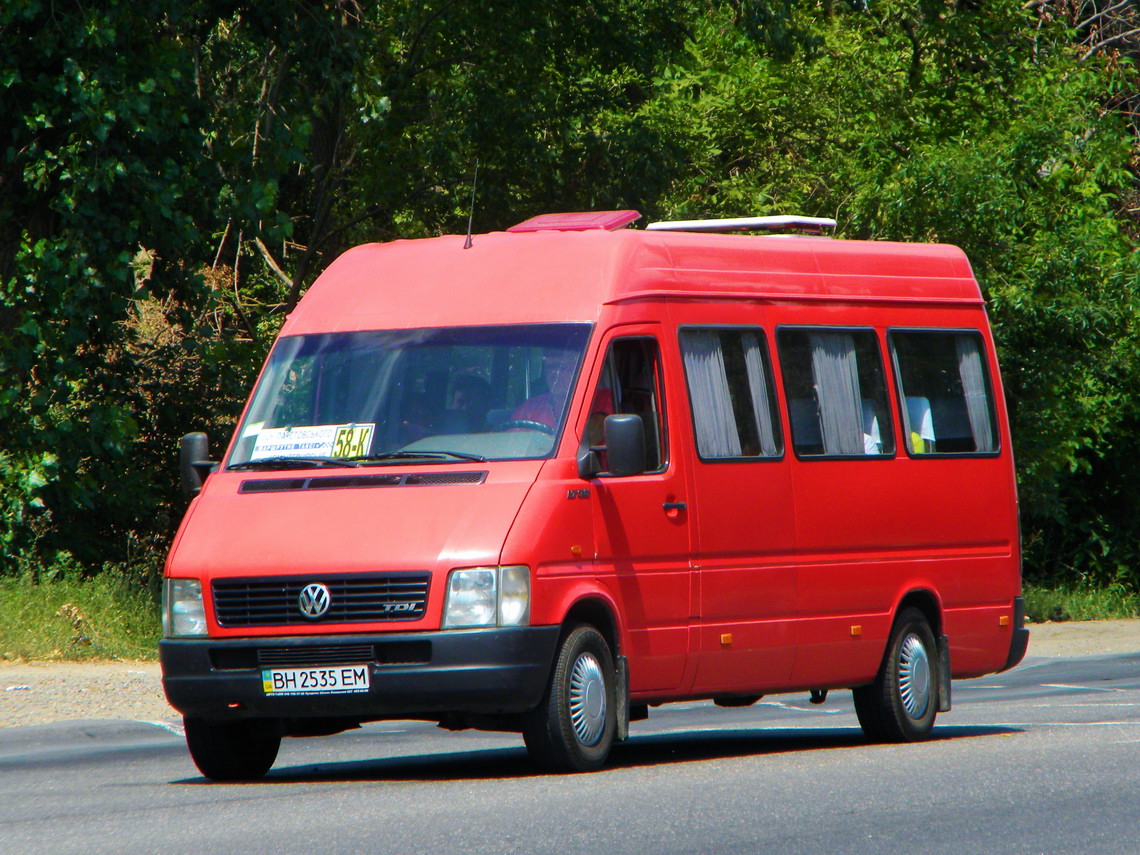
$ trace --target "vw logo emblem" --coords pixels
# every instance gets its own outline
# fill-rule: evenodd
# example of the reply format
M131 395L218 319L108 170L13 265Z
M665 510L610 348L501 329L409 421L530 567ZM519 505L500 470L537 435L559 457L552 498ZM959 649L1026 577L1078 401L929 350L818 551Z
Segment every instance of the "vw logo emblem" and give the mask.
M324 584L312 583L303 588L298 598L298 607L300 612L304 617L312 619L320 618L328 611L331 599L329 590Z

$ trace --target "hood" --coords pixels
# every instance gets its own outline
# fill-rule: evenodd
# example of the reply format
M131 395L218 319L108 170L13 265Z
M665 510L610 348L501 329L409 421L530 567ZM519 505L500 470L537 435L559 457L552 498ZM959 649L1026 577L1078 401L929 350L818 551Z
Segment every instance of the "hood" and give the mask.
M220 472L212 475L191 508L168 562L168 575L208 578L368 571L427 570L497 563L505 538L543 460L497 462L489 469L428 467L398 472L377 468L291 472Z

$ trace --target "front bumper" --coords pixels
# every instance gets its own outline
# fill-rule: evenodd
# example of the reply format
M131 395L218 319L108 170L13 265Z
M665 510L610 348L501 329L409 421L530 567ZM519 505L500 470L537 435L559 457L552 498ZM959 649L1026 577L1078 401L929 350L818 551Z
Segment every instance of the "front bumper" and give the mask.
M334 718L364 721L391 718L437 718L450 714L495 715L525 712L536 707L542 699L552 666L560 630L558 626L437 631L428 633L212 639L166 639L159 646L164 691L171 705L185 715L208 718ZM271 667L315 667L346 664L369 665L371 687L365 692L345 694L266 696L261 671Z

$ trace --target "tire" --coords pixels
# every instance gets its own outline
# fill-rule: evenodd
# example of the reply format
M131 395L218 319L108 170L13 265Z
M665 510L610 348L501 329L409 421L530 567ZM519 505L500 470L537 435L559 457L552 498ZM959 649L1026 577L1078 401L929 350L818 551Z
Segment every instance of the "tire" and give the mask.
M907 608L902 611L896 620L882 665L874 683L853 690L855 709L864 734L872 741L895 742L917 741L928 737L933 727L938 705L938 676L939 658L935 640L925 615L916 608Z
M269 720L248 719L223 722L212 722L201 718L185 717L184 722L187 745L195 765L205 777L221 781L254 780L264 776L274 763L280 746L281 734L276 722Z
M616 676L612 654L604 637L591 625L578 625L567 634L561 644L546 694L537 709L528 715L523 730L525 744L533 760L544 770L559 772L581 772L599 770L606 762L615 738L617 714Z

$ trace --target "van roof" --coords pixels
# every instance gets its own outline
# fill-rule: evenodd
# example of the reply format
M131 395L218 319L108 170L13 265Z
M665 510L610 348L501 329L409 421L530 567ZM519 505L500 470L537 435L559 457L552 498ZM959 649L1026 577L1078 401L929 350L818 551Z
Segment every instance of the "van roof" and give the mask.
M806 236L749 236L619 228L613 231L604 227L567 231L554 228L475 235L468 250L462 235L361 245L344 253L316 280L283 327L281 334L490 324L597 321L603 306L644 299L793 300L838 300L851 303L891 302L976 305L983 301L964 252L949 245L846 240Z

